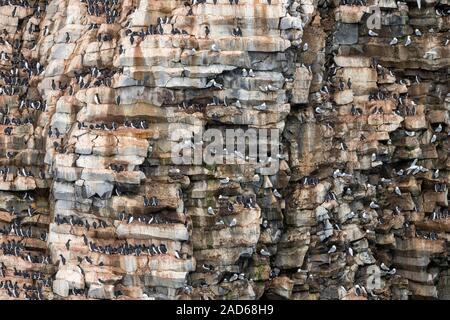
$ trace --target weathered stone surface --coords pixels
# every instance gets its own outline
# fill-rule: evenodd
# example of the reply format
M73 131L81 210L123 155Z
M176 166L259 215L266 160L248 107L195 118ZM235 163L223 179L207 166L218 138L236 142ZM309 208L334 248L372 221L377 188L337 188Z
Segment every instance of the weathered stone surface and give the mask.
M0 5L2 31L0 66L0 256L2 281L18 282L19 289L0 289L0 299L341 299L345 300L429 298L449 299L448 256L450 225L448 214L450 96L449 79L450 53L448 3L428 1L418 8L416 2L377 1L382 13L381 29L368 30L371 3L272 0L208 1L130 1L8 1ZM244 128L279 131L280 140L266 157L217 141L212 153L224 150L226 162L207 163L202 158L210 137L197 135L212 130L221 133L233 128L238 139L245 136ZM193 161L175 162L174 144L184 142L183 152L195 154ZM262 136L257 147L270 144Z

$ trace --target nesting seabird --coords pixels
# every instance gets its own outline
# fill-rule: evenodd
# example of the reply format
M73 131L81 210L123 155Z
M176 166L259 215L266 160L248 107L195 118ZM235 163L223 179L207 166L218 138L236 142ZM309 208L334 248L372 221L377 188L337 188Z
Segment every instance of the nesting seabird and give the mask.
M302 49L304 53L305 52L308 51L309 47L308 43L305 42L303 45Z
M66 242L65 246L67 250L70 250L70 243L71 239L70 239Z
M263 103L254 107L254 109L261 111L263 111L267 110L267 106L265 102L263 102Z
M219 52L221 51L218 45L214 43L213 45L212 43L211 50L215 52Z
M230 182L230 178L228 177L225 178L220 180L221 185L222 184L226 184Z
M66 260L64 256L61 254L59 255L61 259L60 260L63 265L67 264L66 263Z
M405 46L409 46L412 42L411 38L408 34L406 41L405 42Z
M97 92L94 96L94 100L96 104L100 104L100 99L98 94Z
M432 143L436 142L437 138L436 134L433 134L432 139L431 137L430 143Z
M398 44L398 40L395 36L390 42L389 45L393 46L394 45Z
M368 34L369 36L374 37L378 37L378 34L372 30L370 29L369 28Z
M371 203L369 205L370 208L374 209L378 209L381 207L373 201L371 201Z

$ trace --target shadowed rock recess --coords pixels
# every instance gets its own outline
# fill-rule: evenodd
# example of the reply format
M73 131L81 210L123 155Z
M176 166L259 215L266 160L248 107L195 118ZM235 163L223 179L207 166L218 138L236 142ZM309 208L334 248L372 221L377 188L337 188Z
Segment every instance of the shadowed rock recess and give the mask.
M450 43L450 6L447 0L397 2L392 0L297 0L0 0L0 299L424 299L450 299L448 186L450 182ZM190 133L212 129L280 129L280 151L270 157L279 161L279 171L270 175L263 174L270 158L250 164L174 164L171 158L174 126ZM368 29L372 5L381 8L381 28ZM192 144L192 148L202 148L201 142Z

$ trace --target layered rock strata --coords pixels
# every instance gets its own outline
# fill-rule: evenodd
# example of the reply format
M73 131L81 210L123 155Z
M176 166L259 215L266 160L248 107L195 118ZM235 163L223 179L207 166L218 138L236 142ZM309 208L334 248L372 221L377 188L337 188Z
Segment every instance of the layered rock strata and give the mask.
M179 0L109 0L105 1L55 0L46 1L0 1L0 30L1 121L0 236L0 299L386 299L449 298L448 243L449 124L450 8L446 1L388 1L212 0L187 2ZM266 157L248 158L236 149L220 144L227 161L211 164L200 161L174 163L173 146L181 140L195 153L207 149L204 132L224 132L279 131L280 147ZM380 18L381 28L371 27L373 18ZM372 6L380 8L380 16L373 16ZM266 170L276 161L279 170ZM270 144L267 137L258 143Z

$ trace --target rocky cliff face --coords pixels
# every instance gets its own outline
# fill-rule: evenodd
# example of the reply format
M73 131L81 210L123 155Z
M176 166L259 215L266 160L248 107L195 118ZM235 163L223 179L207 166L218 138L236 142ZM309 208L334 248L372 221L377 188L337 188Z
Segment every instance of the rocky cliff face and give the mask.
M413 1L257 0L90 0L10 1L0 1L1 150L0 207L1 254L0 259L0 299L261 299L369 299L450 298L448 247L450 232L447 186L450 182L449 138L450 8L446 0ZM279 129L281 137L278 153L249 164L218 164L190 163L175 165L172 160L174 127L189 135L211 129ZM380 8L381 29L370 28L370 5ZM273 159L279 163L279 170L268 174L264 169ZM194 140L189 147L199 151L205 143ZM238 155L235 150L225 150L228 155Z

